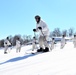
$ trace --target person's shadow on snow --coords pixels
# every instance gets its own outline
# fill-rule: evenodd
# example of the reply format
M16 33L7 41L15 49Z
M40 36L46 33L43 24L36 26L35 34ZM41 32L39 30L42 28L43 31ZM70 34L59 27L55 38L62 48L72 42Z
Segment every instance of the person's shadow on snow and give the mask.
M22 60L35 55L36 54L30 54L25 56L13 58L1 63L0 64L0 65L11 62L15 62L21 60Z

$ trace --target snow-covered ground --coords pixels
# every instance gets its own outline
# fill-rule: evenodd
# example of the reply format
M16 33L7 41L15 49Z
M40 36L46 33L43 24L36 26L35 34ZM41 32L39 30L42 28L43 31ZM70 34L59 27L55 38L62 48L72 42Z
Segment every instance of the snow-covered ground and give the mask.
M20 53L16 53L16 51L14 47L10 52L10 50L9 48L8 54L4 54L3 52L5 51L2 49L0 51L0 75L76 75L76 48L73 47L73 43L71 42L67 42L66 47L65 45L64 49L60 49L60 44L58 44L60 43L56 44L55 49L51 51L46 53L36 54L35 55L31 54L27 54L25 53L31 49L31 48L30 44L29 46L26 46L22 47L22 49Z

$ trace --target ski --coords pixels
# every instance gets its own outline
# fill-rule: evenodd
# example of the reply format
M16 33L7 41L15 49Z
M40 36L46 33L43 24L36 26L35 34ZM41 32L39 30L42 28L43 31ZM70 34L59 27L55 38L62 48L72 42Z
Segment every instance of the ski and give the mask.
M39 54L44 52L25 52L25 54Z

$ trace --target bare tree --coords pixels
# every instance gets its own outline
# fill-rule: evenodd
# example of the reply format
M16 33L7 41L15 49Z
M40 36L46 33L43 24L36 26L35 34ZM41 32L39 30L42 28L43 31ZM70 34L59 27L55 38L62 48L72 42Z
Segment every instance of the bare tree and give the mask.
M0 41L0 47L4 47L4 39L3 39L1 40Z
M17 38L21 39L21 35L16 35L13 37L12 44L14 47L16 44L16 40Z
M62 35L68 36L67 35L67 30L66 29L62 31Z
M74 29L72 28L71 27L68 31L69 36L72 36L74 33Z
M53 32L52 31L52 36L59 37L61 36L61 32L59 28L55 28Z

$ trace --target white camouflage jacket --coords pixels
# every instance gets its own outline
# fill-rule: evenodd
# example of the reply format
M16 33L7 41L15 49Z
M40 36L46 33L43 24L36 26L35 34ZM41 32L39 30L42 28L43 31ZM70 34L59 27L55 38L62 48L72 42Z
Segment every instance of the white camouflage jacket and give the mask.
M40 20L39 24L36 24L36 29L40 34L40 36L43 36L44 33L44 36L49 36L50 33L47 25L44 21ZM41 26L42 30L42 32L41 31L41 30L38 29L39 26L40 28ZM42 33L43 32L43 35Z
M5 47L11 45L11 42L10 44L9 40L6 39L4 42L4 45Z

